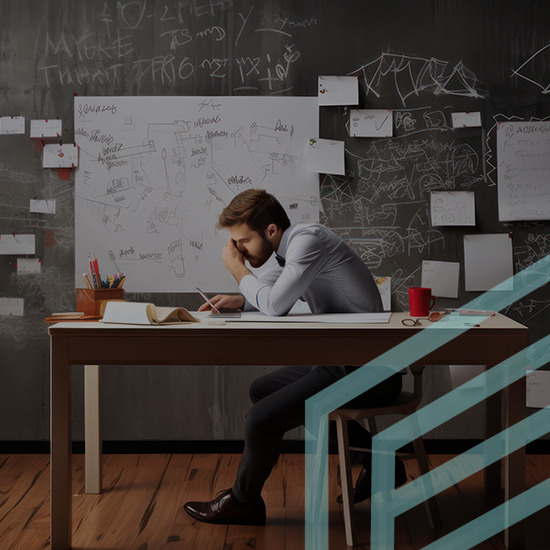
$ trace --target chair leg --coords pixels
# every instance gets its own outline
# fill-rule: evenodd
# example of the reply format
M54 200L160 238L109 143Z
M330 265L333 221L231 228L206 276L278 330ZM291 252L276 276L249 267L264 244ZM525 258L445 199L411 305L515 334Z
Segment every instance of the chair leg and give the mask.
M355 518L354 498L352 478L350 453L348 435L347 421L341 417L339 415L336 420L338 441L338 446L341 480L342 494L344 513L344 521L347 546L356 546L357 542L355 527L356 523Z
M419 466L422 475L429 473L429 467L424 444L422 438L418 438L413 441L414 450ZM430 526L432 528L439 528L442 524L437 504L435 497L433 497L424 501Z

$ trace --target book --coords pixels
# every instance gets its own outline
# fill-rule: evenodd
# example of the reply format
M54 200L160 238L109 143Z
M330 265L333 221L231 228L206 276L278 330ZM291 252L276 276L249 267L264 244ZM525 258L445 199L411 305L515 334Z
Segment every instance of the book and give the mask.
M183 307L157 307L151 303L130 302L116 301L109 301L106 305L103 317L99 322L106 323L131 324L148 325L161 325L191 323L200 321L192 315L188 310Z
M85 315L84 312L60 312L56 313L52 313L50 316L60 320L73 319L79 319L83 317Z

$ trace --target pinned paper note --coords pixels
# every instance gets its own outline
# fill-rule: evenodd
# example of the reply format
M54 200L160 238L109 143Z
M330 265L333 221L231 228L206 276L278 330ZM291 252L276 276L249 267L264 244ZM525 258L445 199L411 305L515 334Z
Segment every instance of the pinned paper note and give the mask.
M383 308L384 311L391 311L391 277L374 277L376 284L381 296Z
M319 106L357 105L359 102L358 87L358 77L354 76L347 76L343 77L337 76L319 76L318 83L318 90Z
M550 371L534 370L528 369L526 376L526 406L530 408L544 408L550 405Z
M488 291L513 276L512 238L508 233L496 234L464 235L465 291ZM512 280L509 284L503 286L498 290L513 290Z
M0 316L23 316L24 312L24 298L0 298Z
M49 138L54 139L60 139L62 130L62 121L58 119L48 119L44 120L31 120L30 133L30 139L45 139Z
M17 275L24 275L41 274L41 264L40 259L36 258L17 258Z
M30 212L39 213L56 214L56 200L38 200L30 199Z
M25 134L25 117L21 116L4 116L0 118L0 134L4 135L13 134Z
M431 217L433 226L475 226L475 197L474 192L461 191L457 192L451 191L431 192Z
M8 235L0 235L0 254L6 255L13 254L20 254L24 255L29 254L35 254L35 235L23 234L10 234Z
M314 138L310 138L308 145L307 153L308 163L308 170L314 172L339 175L345 175L344 158L344 141L336 141Z
M451 114L453 127L455 129L459 128L472 127L479 127L482 125L481 120L481 112L456 112Z
M433 296L439 297L458 298L458 293L459 276L460 264L457 262L426 261L422 261L422 273L421 286L425 288L431 288Z
M78 146L74 144L65 144L61 145L57 144L47 144L44 146L43 157L43 168L73 168L78 166Z
M393 119L391 110L362 110L352 109L350 112L350 125L349 132L352 137L393 137Z

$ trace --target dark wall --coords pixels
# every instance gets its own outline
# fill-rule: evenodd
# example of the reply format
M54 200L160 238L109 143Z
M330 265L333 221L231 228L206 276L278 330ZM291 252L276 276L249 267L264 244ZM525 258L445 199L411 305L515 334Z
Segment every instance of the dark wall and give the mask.
M550 3L532 0L390 0L386 2L311 0L307 1L191 0L156 2L151 0L63 1L4 0L0 5L0 115L23 115L28 119L26 136L0 136L0 233L35 233L43 271L39 276L17 277L14 256L0 256L0 296L25 298L25 317L0 319L0 372L5 383L0 386L0 410L20 410L25 426L2 430L7 439L47 437L48 332L43 320L50 312L74 309L74 181L61 181L55 171L41 169L41 157L28 138L29 119L60 117L63 121L63 142L73 142L73 95L316 95L318 75L359 75L361 108L393 108L398 123L393 140L350 139L347 132L348 108L326 107L320 109L321 137L346 140L346 176L321 175L322 221L353 244L376 275L393 277L393 310L406 309L406 287L419 284L422 259L463 261L462 236L467 233L512 232L516 272L546 255L550 244L550 230L547 222L499 223L497 210L495 122L510 119L542 119L550 115L546 89L550 84ZM432 228L427 205L431 190L470 190L476 193L476 226L472 228ZM544 287L506 309L509 315L530 327L532 342L546 334L550 315L550 296ZM483 128L451 130L452 111L482 111ZM56 216L29 213L29 199L57 199ZM196 306L200 302L196 295L155 295L155 302ZM440 300L439 306L459 306L480 294L464 292L464 277L461 271L459 299ZM133 295L129 299L144 300L152 296ZM26 376L13 374L21 368Z

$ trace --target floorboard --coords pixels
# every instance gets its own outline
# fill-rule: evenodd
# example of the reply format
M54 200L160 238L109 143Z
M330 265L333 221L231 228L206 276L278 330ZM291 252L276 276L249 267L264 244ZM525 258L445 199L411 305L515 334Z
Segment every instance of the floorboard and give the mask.
M104 463L104 492L100 495L87 495L84 491L84 456L73 455L73 548L85 550L300 550L304 548L304 456L295 454L282 455L265 486L263 494L268 511L267 526L215 526L193 521L183 510L183 504L190 500L209 500L232 485L237 473L240 454L144 454L140 455L106 455ZM0 455L0 549L5 550L48 550L50 525L49 472L49 455ZM439 531L430 529L424 505L419 505L395 519L395 550L419 550L445 534L467 523L495 506L484 494L482 473L478 471L436 497L444 526ZM341 506L335 502L340 490L336 482L337 457L329 456L329 550L346 550ZM547 550L549 546L547 532L548 512L547 508L525 520L527 531L527 550ZM527 455L527 487L532 487L550 477L550 457L543 455ZM370 501L357 505L359 548L370 549ZM475 547L480 550L505 550L500 537L494 537ZM406 460L408 479L419 477L419 471L415 460ZM446 462L451 455L429 455L430 466L434 468Z

